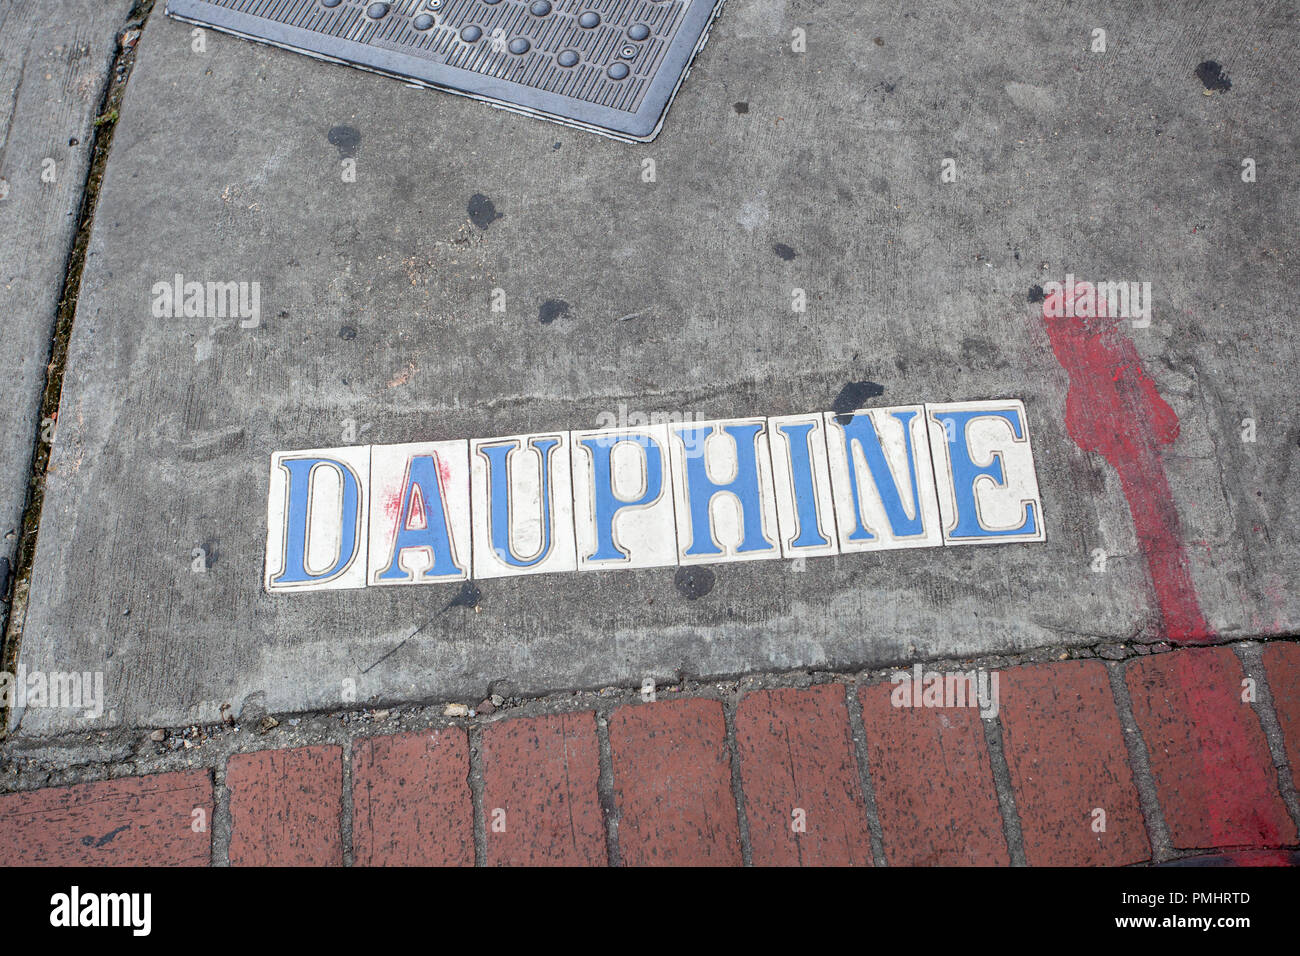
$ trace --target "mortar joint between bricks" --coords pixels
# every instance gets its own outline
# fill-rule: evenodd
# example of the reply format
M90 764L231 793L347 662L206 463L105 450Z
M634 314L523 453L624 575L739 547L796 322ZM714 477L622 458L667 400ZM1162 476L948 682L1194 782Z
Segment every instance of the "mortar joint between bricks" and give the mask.
M1122 731L1132 775L1152 852L1152 862L1163 862L1175 856L1168 829L1159 800L1157 789L1150 765L1148 749L1134 715L1126 680L1127 662L1108 662L1106 668Z
M1023 867L1028 865L1019 811L1004 748L1003 730L999 716L981 718L984 739L990 762L990 769L999 807L1004 836L1012 866Z
M355 862L355 853L353 828L355 819L353 793L353 760L358 737L354 736L342 744L341 764L342 786L340 809L340 834L344 867L352 867Z
M721 701L724 715L724 745L728 753L731 776L731 789L736 808L738 825L738 833L743 865L753 867L753 852L743 784L743 776L736 736L736 715L738 702L737 695L731 699Z
M609 733L609 718L614 707L607 705L596 708L596 727L598 747L598 797L601 808L605 834L608 866L621 867L621 850L619 844L619 831L620 811L617 805L615 784L613 775L612 750Z
M231 812L231 794L226 782L226 772L229 754L213 766L213 818L211 822L211 866L224 867L229 866L229 850L231 842L233 822Z
M846 687L846 703L851 734L863 797L870 839L873 867L885 867L889 866L884 847L883 833L874 786L870 771L865 724L858 695L858 684L854 681Z
M1254 681L1256 693L1252 706L1260 722L1277 776L1279 793L1298 832L1300 832L1300 797L1295 784L1297 768L1291 767L1280 722L1277 715L1274 697L1263 659L1263 645L1252 641L1238 643L1234 648L1246 677Z
M483 737L481 726L472 723L467 727L468 764L467 783L470 790L472 812L475 867L484 867L488 865L487 846L487 830L485 812L485 784L483 775L482 758Z

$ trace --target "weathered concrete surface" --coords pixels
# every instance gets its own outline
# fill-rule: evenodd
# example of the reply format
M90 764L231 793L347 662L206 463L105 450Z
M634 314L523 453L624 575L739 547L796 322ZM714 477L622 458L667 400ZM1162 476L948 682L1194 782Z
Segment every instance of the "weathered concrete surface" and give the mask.
M93 121L111 72L119 32L125 25L132 0L42 0L4 0L0 5L0 180L0 395L0 588L2 602L16 555L57 309L91 155ZM7 611L0 606L0 628Z
M731 0L654 144L633 148L235 39L209 34L205 54L191 52L189 28L152 16L115 138L76 323L21 652L28 669L106 670L111 713L99 725L205 721L250 699L273 710L337 706L352 679L359 699L478 698L499 678L516 694L666 676L825 666L1157 637L1152 590L1117 473L1065 431L1067 380L1028 289L1063 276L1153 282L1152 326L1126 332L1183 428L1163 456L1202 612L1222 637L1295 629L1296 503L1287 486L1298 456L1288 262L1294 259L1296 20L1287 5L1217 3L1168 9L949 3L914 12L879 4ZM812 560L803 574L784 561L717 566L713 592L690 602L673 588L674 569L484 581L480 610L451 606L454 585L270 597L260 589L270 452L368 441L387 443L594 426L600 412L628 408L745 417L827 408L848 381L881 383L884 403L1020 396L1029 410L1049 533L1047 544L892 552ZM234 320L154 319L149 290L179 272L192 279L261 282L263 325L250 331ZM86 727L71 711L27 710L22 734ZM1224 65L1232 88L1210 94L1194 70L1207 59ZM1108 53L1086 53L1093 27L1107 29ZM794 286L809 291L808 313L790 312ZM538 310L553 299L569 307L546 325ZM807 30L807 53L790 52L793 27ZM356 183L340 179L344 153L357 159ZM1241 182L1242 158L1257 160L1258 182ZM941 162L956 159L957 182L940 184ZM190 570L194 547L209 553L207 573ZM507 292L506 314L488 308L496 287ZM1110 554L1104 574L1090 571L1095 548ZM1241 441L1245 417L1257 420L1257 442ZM642 182L643 159L655 159L657 181Z

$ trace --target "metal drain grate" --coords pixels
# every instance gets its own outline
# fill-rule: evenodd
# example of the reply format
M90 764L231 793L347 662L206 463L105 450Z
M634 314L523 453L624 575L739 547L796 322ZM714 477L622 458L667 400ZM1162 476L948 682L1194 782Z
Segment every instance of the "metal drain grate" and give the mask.
M625 141L653 140L694 56L704 46L712 20L719 14L724 0L340 0L169 0L167 13L174 18L322 58L479 99L507 109L594 131Z

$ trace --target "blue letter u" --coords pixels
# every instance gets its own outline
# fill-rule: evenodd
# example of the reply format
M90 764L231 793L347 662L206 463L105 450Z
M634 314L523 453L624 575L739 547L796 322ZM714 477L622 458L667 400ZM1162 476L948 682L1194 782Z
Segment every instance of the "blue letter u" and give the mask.
M559 444L559 438L530 438L527 445L540 456L540 487L541 537L538 551L530 557L519 557L514 551L512 543L512 530L513 496L510 479L509 458L520 449L518 439L480 447L479 451L488 460L489 508L489 535L493 551L504 563L517 568L533 567L545 560L552 547L552 517L551 464L552 452Z

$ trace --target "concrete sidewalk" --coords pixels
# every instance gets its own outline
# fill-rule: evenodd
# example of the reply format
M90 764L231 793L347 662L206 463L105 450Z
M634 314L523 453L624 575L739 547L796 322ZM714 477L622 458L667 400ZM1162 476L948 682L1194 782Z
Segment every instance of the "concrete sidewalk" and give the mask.
M0 3L0 88L8 97L8 107L0 112L0 312L3 316L3 345L0 349L0 382L4 382L4 401L0 403L0 630L7 620L9 587L20 544L20 534L38 435L47 446L54 438L55 419L43 423L41 413L51 352L89 168L97 115L108 88L125 80L111 68L123 33L130 30L131 0L64 0L58 3Z
M293 711L364 701L480 698L494 681L521 693L798 667L840 668L1042 647L1086 647L1162 638L1158 569L1172 540L1204 626L1225 640L1294 630L1295 504L1284 483L1297 453L1286 312L1293 154L1294 21L1270 5L1248 18L1228 3L1200 12L1194 27L1148 10L1038 15L1030 5L906 13L848 3L803 5L742 0L729 4L655 143L631 147L213 33L197 53L191 29L153 12L141 41L95 216L27 602L15 633L29 671L104 671L110 703L100 727L216 721L224 704ZM1016 396L1027 403L1049 531L1047 544L841 556L799 568L783 561L720 565L708 596L688 600L668 569L484 581L476 607L454 606L454 587L270 597L261 590L268 460L273 450L586 428L621 408L730 418L826 408L861 382L880 404ZM1163 538L1136 532L1121 470L1080 445L1065 414L1075 372L1060 365L1033 289L1065 277L1153 283L1151 326L1127 330L1143 373L1182 425L1160 460L1168 485ZM152 289L180 273L188 280L259 284L260 320L155 318ZM14 713L19 732L45 735L84 727L65 711ZM1231 89L1196 68L1209 59L1227 66ZM1092 28L1105 21L1107 52L1088 53ZM790 311L794 288L807 290L808 312ZM791 51L792 28L807 31L807 52ZM1242 182L1242 159L1256 160L1257 181ZM1082 394L1106 429L1104 402Z
M940 661L1065 661L1123 660L1129 676L1183 644L1233 645L1170 655L1215 655L1206 686L1239 695L1236 652L1297 633L1297 503L1287 484L1300 454L1289 318L1296 235L1296 15L1287 5L1210 3L1192 12L1135 5L933 4L920 11L837 0L729 0L654 142L632 146L177 22L155 4L119 80L110 63L143 7L61 2L5 5L1 69L15 97L0 159L7 266L0 494L0 561L14 562L20 535L36 544L16 586L6 641L7 666L50 680L75 673L104 688L94 707L11 700L0 788L28 791L68 765L93 778L125 776L148 735L327 714L540 698L545 708L573 693L811 673L853 688L876 669ZM655 414L707 420L994 398L1024 401L1047 529L1047 542L882 551L790 560L482 579L469 583L269 595L263 588L271 455L278 451L564 432ZM1254 752L1257 806L1276 826L1268 840L1215 832L1162 843L1149 804L1162 785L1165 814L1200 827L1219 811L1200 798L1177 811L1184 780L1222 781L1223 767L1133 769L1148 824L1103 863L1151 860L1187 847L1294 846L1294 753L1264 721L1263 730L1214 725ZM1053 315L1065 278L1150 286L1149 311L1109 326ZM87 168L87 141L105 89L124 88L83 254L72 246ZM177 279L245 289L245 313L178 317L157 300ZM1002 778L983 821L992 861L1020 853L1007 808L1024 786ZM50 347L62 385L48 466L37 443ZM1152 699L1147 732L1186 733L1156 716L1214 709L1181 673L1186 708ZM855 761L872 759L865 696L837 699L856 738ZM844 860L876 859L891 839L884 817L857 834ZM65 284L78 291L67 347L61 362L54 321ZM1117 705L1093 684L1065 709L1084 721ZM333 783L342 759L332 741L305 757ZM220 796L240 761L184 784ZM723 716L711 710L683 739L717 743ZM758 859L743 816L725 854ZM59 162L58 181L36 189L45 155ZM971 725L996 765L999 732ZM727 759L745 764L729 715ZM454 731L446 759L461 761L465 730ZM29 484L44 495L22 525Z

